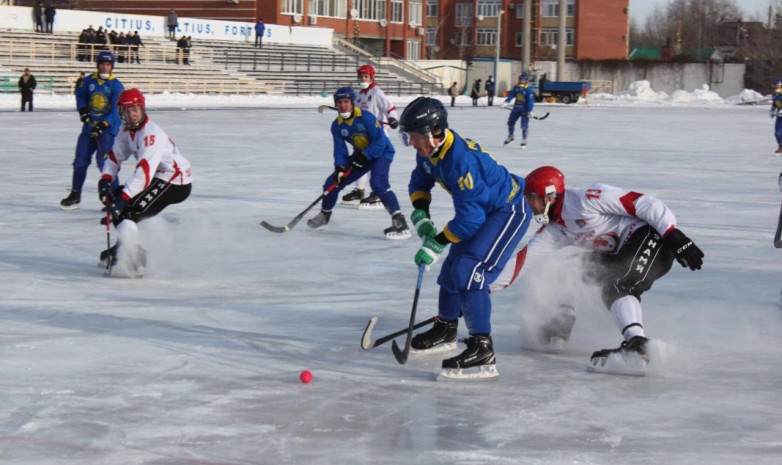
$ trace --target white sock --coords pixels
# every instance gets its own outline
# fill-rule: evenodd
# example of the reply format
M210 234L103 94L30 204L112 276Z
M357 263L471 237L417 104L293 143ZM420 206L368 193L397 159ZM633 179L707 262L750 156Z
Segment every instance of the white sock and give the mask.
M642 308L639 300L633 296L625 296L615 301L611 306L611 312L619 330L623 332L623 337L628 340L635 336L646 336L642 324Z
M125 246L134 246L139 244L138 235L138 224L128 219L125 219L117 225L116 229L118 236L118 242L121 242Z

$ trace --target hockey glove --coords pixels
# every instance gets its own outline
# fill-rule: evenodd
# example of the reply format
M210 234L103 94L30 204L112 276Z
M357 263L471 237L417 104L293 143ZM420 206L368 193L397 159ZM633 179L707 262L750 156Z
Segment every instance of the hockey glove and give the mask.
M344 181L345 173L345 167L341 166L336 166L333 175L336 184L339 185Z
M120 196L111 203L104 207L101 211L107 212L111 215L112 219L117 220L122 217L124 211L128 205L128 201L124 197Z
M673 250L676 259L683 267L688 267L692 270L698 270L702 268L704 254L699 247L695 244L676 227L664 239L665 245Z
M101 178L98 183L98 187L99 199L104 205L108 205L114 201L114 195L113 190L111 186L111 181L105 178Z
M388 126L392 129L397 129L399 124L397 119L392 117L389 117L388 120Z
M417 232L418 236L422 238L427 237L433 237L437 235L437 229L431 219L428 212L423 209L415 209L411 215L411 220Z
M105 130L109 128L109 123L105 121L98 121L89 132L89 137L96 139L102 135Z
M367 165L368 161L366 156L364 152L360 150L355 150L351 159L352 171L356 171L364 169Z
M446 246L438 242L434 237L426 236L421 247L417 252L414 258L414 261L417 266L424 264L428 272L429 267L435 263Z
M90 119L90 111L85 107L78 109L80 115L80 119L82 123L88 123Z
M531 111L527 113L528 118L534 118L534 113Z

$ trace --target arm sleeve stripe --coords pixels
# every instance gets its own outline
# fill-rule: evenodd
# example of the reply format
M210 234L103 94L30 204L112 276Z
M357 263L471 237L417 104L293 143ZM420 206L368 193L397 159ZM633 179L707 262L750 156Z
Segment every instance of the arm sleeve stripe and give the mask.
M641 197L643 194L636 192L631 192L621 197L620 201L624 208L629 214L633 216L637 216L636 212L636 208L634 204L635 200Z

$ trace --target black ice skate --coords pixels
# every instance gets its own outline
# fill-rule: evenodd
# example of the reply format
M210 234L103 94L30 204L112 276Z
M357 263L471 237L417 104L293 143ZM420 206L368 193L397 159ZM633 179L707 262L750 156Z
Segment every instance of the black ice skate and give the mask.
M72 190L66 198L61 200L60 205L61 210L76 210L79 208L80 200L80 192L74 191Z
M381 199L375 194L373 192L370 196L360 201L358 208L362 210L379 210L384 209Z
M114 256L112 256L113 261L113 265L111 269L111 276L123 278L143 278L147 262L147 253L145 249L139 245L130 248L122 247L112 246ZM105 252L108 257L111 249L101 252L101 258L103 258Z
M437 320L430 329L414 336L411 342L411 353L426 354L437 354L447 352L456 349L458 319L452 322Z
M307 221L307 225L311 228L317 230L323 230L329 222L332 212L328 212L321 210L316 216L312 218Z
M364 198L364 189L354 188L351 192L343 196L340 202L345 205L358 205Z
M618 349L604 349L593 353L587 370L591 372L640 376L644 376L649 359L647 348L648 339L642 336L635 336L628 340L623 342Z
M410 238L411 234L406 222L404 215L400 213L398 213L392 216L392 223L391 227L385 229L384 233L388 239L397 240L402 240Z
M573 327L575 322L575 308L569 305L564 304L559 307L559 313L548 322L542 326L539 331L539 343L544 351L551 352L557 352L561 351L564 345L569 339Z
M527 145L527 143L526 139L523 139L520 145L522 149L526 149Z
M107 249L104 250L100 253L98 267L106 268L110 259L113 264L116 260L117 250L117 244L116 244Z
M781 144L775 152L775 154L777 157L782 156L782 146Z
M510 133L504 142L504 145L506 145L510 143L514 140L514 136L511 134Z
M467 347L463 352L455 357L449 359L443 360L442 365L443 370L440 375L440 379L457 380L493 379L498 377L498 372L496 368L496 359L493 349L492 339L490 335L476 335L465 339L461 339L460 342L466 343Z

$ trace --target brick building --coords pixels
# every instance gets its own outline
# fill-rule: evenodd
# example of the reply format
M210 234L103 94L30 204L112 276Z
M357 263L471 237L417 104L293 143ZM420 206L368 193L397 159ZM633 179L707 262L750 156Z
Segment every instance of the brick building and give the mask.
M333 28L336 36L342 36L376 54L407 58L467 59L477 57L494 57L496 53L498 18L500 23L500 57L508 59L519 59L522 53L524 2L531 1L531 56L533 61L556 58L559 0L260 0L181 0L173 1L127 0L68 0L69 7L79 9L166 16L172 6L180 17L187 17L254 22L259 18L274 24ZM629 0L567 0L567 40L566 57L570 60L626 59L628 55ZM21 5L30 0L21 0L16 3Z

